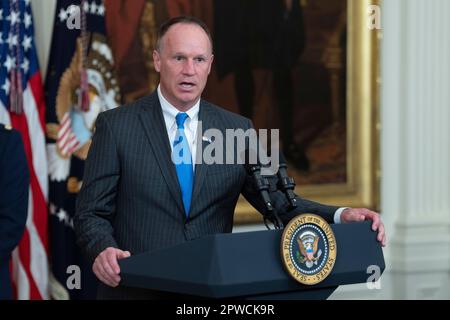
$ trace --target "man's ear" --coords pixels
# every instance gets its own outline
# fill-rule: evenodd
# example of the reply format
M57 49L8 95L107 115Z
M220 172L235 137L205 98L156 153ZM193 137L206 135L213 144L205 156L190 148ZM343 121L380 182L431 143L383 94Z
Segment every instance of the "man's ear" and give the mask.
M210 62L208 70L208 76L210 74L212 63L213 63L214 55L212 54L210 58Z
M153 53L153 59L155 70L158 72L160 72L160 69L161 61L159 52L156 50L154 50Z

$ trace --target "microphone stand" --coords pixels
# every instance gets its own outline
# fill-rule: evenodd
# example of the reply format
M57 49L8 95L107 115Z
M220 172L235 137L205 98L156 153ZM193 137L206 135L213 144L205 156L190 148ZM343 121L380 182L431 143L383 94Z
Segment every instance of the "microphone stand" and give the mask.
M247 164L246 167L248 174L253 177L255 187L260 194L263 201L265 205L267 213L263 215L266 228L270 230L270 228L267 221L270 220L274 225L275 229L279 229L283 228L283 224L275 208L272 204L269 193L270 185L268 179L262 177L260 172L261 168L259 164Z

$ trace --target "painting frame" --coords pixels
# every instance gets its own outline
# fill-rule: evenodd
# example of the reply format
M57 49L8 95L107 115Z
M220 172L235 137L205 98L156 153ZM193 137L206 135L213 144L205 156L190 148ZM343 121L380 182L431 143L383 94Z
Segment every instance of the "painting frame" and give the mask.
M357 207L364 207L379 211L380 203L380 153L379 149L380 121L379 107L380 97L380 40L382 35L381 30L368 28L368 21L370 17L369 9L371 5L380 5L381 0L347 0L347 62L347 81L346 102L347 145L346 156L347 178L345 183L319 184L297 186L295 192L302 197L325 204L340 206ZM235 211L235 223L240 224L260 222L263 218L256 211L245 199L241 197Z

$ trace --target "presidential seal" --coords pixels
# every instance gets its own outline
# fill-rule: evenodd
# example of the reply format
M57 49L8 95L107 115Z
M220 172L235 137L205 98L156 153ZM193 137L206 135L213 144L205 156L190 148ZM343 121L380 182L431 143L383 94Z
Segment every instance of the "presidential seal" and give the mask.
M284 230L281 241L281 252L283 264L290 275L299 282L306 285L313 285L322 282L332 271L336 258L336 242L334 234L329 224L322 217L312 214L302 214L291 220Z

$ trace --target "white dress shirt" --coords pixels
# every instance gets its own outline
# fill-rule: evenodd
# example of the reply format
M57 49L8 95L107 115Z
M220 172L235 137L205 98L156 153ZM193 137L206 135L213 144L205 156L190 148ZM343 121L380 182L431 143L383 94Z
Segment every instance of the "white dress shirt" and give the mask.
M197 147L196 143L197 137L198 117L200 105L200 98L190 109L186 111L189 117L185 121L184 125L186 138L187 138L192 157L193 169L195 172L196 153ZM159 84L157 90L159 100L161 105L164 119L170 143L171 149L173 152L173 143L175 139L177 128L176 119L176 115L181 112L167 101L162 94L160 88ZM348 207L343 207L338 209L337 209L334 215L334 223L341 223L340 217L342 213Z
M195 171L195 165L197 145L196 142L197 136L198 118L200 103L199 99L190 109L186 111L188 118L186 118L184 125L184 129L186 137L187 138L192 157L193 170ZM169 139L172 152L173 152L173 143L175 139L177 128L176 119L176 115L182 111L179 110L168 102L161 93L160 86L158 85L157 91L160 102L165 123Z

